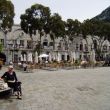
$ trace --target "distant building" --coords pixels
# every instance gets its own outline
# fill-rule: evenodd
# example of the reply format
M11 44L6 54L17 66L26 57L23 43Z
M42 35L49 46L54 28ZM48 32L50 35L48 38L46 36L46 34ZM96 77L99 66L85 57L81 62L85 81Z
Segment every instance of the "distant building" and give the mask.
M83 39L80 34L80 36L74 36L74 40L72 41L69 40L68 36L64 39L61 37L55 39L55 45L54 43L52 39L51 39L49 35L45 35L44 33L44 35L41 39L41 47L40 54L45 53L51 55L51 59L54 60L58 60L58 56L60 56L60 60L66 60L64 61L71 60L78 60L78 59L82 60L86 59L93 60L93 56L94 54L96 58L95 50L96 50L98 42L95 38L93 43L93 41L89 35L87 38L87 40ZM12 61L14 62L18 62L24 60L24 59L21 58L21 55L25 56L25 62L26 61L28 61L28 57L29 53L32 53L33 59L34 59L33 51L35 50L36 46L39 42L40 41L40 37L38 33L38 31L36 35L33 35L33 42L29 35L25 33L21 30L19 25L15 25L12 27L12 31L7 33L7 42L6 49L4 45L5 39L4 33L1 30L0 33L0 41L4 48L3 49L3 50L7 57L6 57L8 62ZM105 40L102 45L103 57L106 57L107 54L109 54L110 48L110 42L106 40Z

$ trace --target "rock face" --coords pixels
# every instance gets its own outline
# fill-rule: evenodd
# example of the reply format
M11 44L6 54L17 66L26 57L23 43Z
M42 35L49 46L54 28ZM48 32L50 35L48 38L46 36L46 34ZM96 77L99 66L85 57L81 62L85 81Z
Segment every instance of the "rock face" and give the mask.
M101 11L103 12L92 19L98 20L110 22L110 6L103 11Z

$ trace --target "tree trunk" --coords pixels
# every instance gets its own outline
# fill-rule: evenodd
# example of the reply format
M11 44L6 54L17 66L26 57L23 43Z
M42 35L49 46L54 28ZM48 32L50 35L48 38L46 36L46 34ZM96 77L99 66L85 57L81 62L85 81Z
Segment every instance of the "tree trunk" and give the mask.
M55 38L53 38L53 50L55 50Z
M86 37L85 40L88 48L88 42Z
M39 56L41 53L41 48L42 50L41 46L42 48L41 42L41 38L42 36L40 32L40 40L39 44L40 42L39 47Z
M31 41L31 48L32 50L34 46L33 43L33 39L32 35L30 35Z

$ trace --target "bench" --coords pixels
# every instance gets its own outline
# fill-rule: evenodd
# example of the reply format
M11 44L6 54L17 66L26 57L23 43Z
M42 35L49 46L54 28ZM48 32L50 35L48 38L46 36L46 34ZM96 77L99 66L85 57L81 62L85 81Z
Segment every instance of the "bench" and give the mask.
M0 97L12 95L11 94L12 89L8 87L9 88L4 89L0 89Z

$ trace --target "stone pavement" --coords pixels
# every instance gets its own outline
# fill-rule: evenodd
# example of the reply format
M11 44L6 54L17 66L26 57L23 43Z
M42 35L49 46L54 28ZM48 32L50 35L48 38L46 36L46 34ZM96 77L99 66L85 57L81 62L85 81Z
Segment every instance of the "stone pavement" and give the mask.
M18 100L14 97L12 97L8 99L0 99L0 110L110 110L110 68L108 67L102 67L104 68L87 69L83 69L65 70L52 71L40 70L36 70L35 69L33 73L25 73L18 71L17 72L18 79L22 81L23 96L23 100ZM0 76L5 71L4 67L2 71L0 71Z

